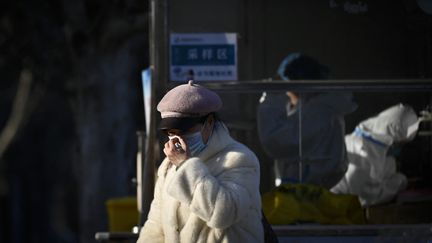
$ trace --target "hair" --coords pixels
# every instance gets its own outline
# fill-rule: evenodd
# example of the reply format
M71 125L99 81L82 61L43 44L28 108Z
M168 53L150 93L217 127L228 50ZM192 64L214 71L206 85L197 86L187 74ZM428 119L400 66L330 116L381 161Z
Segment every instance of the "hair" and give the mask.
M288 76L290 80L311 80L328 79L330 71L328 67L321 64L316 60L308 56L302 55L296 59L289 64L285 68L284 75Z
M221 121L220 117L219 116L216 112L213 112L209 113L205 115L200 118L199 123L200 123L204 124L207 119L210 115L213 115L213 117L215 121L215 122L220 121Z
M327 66L323 65L313 58L305 55L301 55L285 67L284 74L286 76L291 80L320 80L329 78L330 71ZM306 92L301 94L306 102L313 97L321 93L319 92ZM294 92L297 93L299 92Z

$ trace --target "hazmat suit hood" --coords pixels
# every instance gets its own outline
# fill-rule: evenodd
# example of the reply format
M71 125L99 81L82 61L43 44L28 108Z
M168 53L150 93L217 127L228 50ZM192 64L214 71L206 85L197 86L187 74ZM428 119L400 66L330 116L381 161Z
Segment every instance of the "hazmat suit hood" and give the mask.
M368 119L360 123L358 127L365 132L370 134L373 138L386 144L390 145L394 143L407 142L411 141L415 136L418 129L420 120L413 109L409 106L401 104L398 104L383 111L376 116Z
M362 122L356 127L355 131L345 137L345 141L348 154L349 166L342 180L330 190L335 193L352 194L358 196L361 204L367 206L388 202L400 191L406 187L407 181L406 176L398 172L395 158L391 152L391 148L394 143L402 144L400 143L411 141L415 136L418 129L420 120L413 109L409 106L401 104L397 104Z

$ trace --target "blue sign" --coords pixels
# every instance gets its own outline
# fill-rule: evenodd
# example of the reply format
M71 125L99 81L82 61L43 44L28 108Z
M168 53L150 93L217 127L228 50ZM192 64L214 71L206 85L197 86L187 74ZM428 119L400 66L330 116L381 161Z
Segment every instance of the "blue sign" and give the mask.
M170 79L173 81L186 81L192 79L198 81L214 81L237 80L237 35L234 33L170 33Z
M171 64L176 66L195 65L235 65L235 46L228 44L222 44L220 45L171 45L171 51L172 55Z

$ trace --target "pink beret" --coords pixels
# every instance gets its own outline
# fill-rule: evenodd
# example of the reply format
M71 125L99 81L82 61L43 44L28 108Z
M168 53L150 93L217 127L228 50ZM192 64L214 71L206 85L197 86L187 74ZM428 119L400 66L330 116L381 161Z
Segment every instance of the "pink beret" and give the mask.
M219 96L214 92L202 86L193 83L193 81L189 81L188 84L179 85L166 93L157 106L157 109L161 114L162 119L159 128L164 129L176 128L185 130L198 122L200 117L202 117L210 113L218 111L222 106L222 102Z
M166 93L157 106L157 110L161 113L161 118L174 117L198 117L203 116L212 112L218 111L222 106L222 102L219 96L214 92L202 86L193 83L193 81L189 81L188 84L180 85L172 89Z
M162 99L157 106L157 110L161 113L161 118L172 117L199 117L218 110L222 107L222 102L219 96L214 92L199 85L193 83L193 81L189 81L189 83L177 86L169 91L165 95Z

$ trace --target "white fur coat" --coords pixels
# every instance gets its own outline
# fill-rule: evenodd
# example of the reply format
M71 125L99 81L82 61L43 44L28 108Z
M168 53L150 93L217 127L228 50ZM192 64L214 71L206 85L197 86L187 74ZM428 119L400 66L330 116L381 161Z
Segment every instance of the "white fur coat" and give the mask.
M227 128L221 123L217 123L205 149L197 157L193 157L187 160L177 169L165 158L158 170L158 178L156 184L154 197L146 223L142 229L137 243L167 242L172 243L191 243L195 242L204 243L229 242L237 243L244 242L260 243L264 241L263 230L261 219L261 202L259 190L260 173L258 160L252 151L230 137Z

